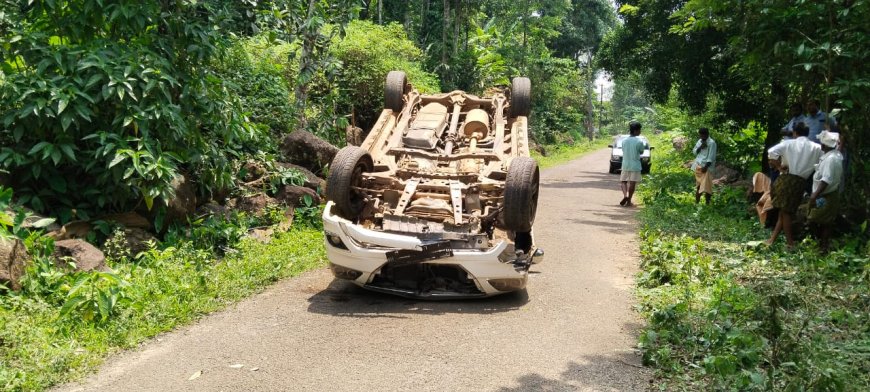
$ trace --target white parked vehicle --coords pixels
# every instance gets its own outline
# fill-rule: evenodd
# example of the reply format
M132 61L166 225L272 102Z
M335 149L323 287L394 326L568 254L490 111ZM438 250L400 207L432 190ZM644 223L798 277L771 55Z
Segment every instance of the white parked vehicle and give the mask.
M327 252L334 275L371 290L418 298L484 297L524 289L531 263L541 261L544 252L535 247L532 235L539 190L539 171L536 161L529 157L528 118L530 107L530 81L526 78L514 78L510 91L482 98L462 91L423 96L407 82L404 72L393 71L386 77L385 108L361 147L349 146L340 150L331 164L326 193L328 201L323 216Z
M608 146L612 149L609 170L610 174L615 174L621 172L622 160L623 157L622 142L630 136L625 134L623 135L614 136L614 142ZM637 137L645 144L645 149L640 158L641 158L642 174L648 174L651 169L651 152L652 148L647 138L641 135Z

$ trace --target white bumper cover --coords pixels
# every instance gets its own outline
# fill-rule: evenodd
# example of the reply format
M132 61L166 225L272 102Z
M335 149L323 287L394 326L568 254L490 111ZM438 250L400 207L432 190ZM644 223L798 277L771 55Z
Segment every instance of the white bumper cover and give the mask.
M323 213L323 226L326 236L338 236L346 249L335 246L326 238L326 252L331 264L362 273L352 282L365 288L372 280L381 267L387 262L387 252L395 250L420 250L424 243L417 237L381 232L364 228L352 222L331 213L333 202L328 202ZM503 240L486 250L453 249L453 256L424 261L420 263L455 265L465 270L483 295L488 296L505 293L493 287L489 280L510 279L522 279L523 288L528 275L526 269L519 269L509 262L503 262L498 258L508 248L508 243Z

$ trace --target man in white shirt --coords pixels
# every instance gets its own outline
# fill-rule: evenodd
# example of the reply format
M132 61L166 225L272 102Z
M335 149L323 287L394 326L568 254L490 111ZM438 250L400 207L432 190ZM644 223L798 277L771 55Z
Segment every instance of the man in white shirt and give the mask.
M772 193L774 207L779 209L779 218L776 226L766 244L772 245L781 231L785 232L788 249L793 249L794 243L792 224L793 218L803 198L806 182L814 172L815 166L822 154L820 145L812 142L807 137L809 129L802 123L795 126L792 140L785 140L767 150L771 166L782 173L775 183Z
M827 131L821 131L819 137L824 154L820 159L813 177L813 191L809 201L809 213L808 218L809 222L818 225L819 231L820 247L823 253L827 254L832 227L839 213L840 202L839 197L839 190L843 181L843 157L837 148L839 143L839 134Z
M699 139L693 148L693 152L696 156L692 166L696 181L696 193L695 195L696 203L700 202L701 195L704 193L706 204L710 205L712 192L712 171L715 163L717 152L717 145L715 141L709 137L709 129L703 127L699 129Z
M815 143L820 143L818 137L821 132L826 129L826 124L832 128L836 125L836 121L833 117L829 117L826 113L820 110L820 101L817 99L811 99L807 106L808 113L804 118L804 122L809 129L808 139Z

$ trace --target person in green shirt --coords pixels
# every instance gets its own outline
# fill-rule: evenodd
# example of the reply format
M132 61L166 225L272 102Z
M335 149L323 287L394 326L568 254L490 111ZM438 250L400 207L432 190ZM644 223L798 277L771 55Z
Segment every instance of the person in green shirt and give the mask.
M641 132L641 124L636 121L632 121L629 125L630 136L622 142L623 155L620 180L621 182L621 188L624 197L620 203L621 206L633 206L631 201L636 188L636 184L641 181L641 173L642 167L640 158L645 148L645 143L637 137Z

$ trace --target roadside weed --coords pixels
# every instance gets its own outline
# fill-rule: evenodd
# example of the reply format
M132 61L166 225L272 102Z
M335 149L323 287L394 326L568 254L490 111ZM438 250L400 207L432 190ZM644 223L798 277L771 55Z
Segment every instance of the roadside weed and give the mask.
M870 391L870 286L867 279L870 261L866 240L857 233L838 239L839 249L824 256L819 255L814 239L804 239L795 252L786 252L780 244L766 249L755 244L770 235L760 224L744 198L745 190L717 187L711 205L695 204L693 180L683 157L676 152L660 155L658 170L643 183L641 192L645 207L641 212L641 271L637 277L638 308L649 323L638 340L645 364L657 369L657 384L661 390L785 390Z

